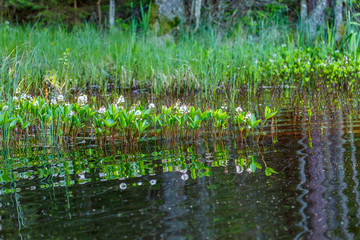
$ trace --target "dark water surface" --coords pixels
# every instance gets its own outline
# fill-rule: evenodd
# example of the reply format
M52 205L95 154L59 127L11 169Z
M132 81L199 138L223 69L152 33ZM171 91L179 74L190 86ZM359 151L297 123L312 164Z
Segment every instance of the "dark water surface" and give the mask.
M260 146L261 155L256 147L243 149L229 136L226 141L216 143L209 138L206 142L201 138L196 145L179 142L160 146L153 142L143 143L136 154L124 153L119 146L108 145L105 150L97 146L84 146L80 144L70 149L59 151L42 147L4 152L1 157L0 238L7 239L235 239L360 239L359 151L360 122L350 121L339 111L320 121L313 120L309 129L306 121L293 123L289 113L279 116L278 143L274 145L266 138ZM253 156L263 167L252 173L238 165L241 158L248 159ZM268 166L276 170L278 174L265 176L263 158Z

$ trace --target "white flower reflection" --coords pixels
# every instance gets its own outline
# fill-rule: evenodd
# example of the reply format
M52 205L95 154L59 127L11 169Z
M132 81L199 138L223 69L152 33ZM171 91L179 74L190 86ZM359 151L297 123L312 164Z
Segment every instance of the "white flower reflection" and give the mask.
M187 181L189 178L188 173L187 175L186 173L182 175L181 178L182 180Z
M125 190L127 187L126 183L121 183L120 185L120 189Z

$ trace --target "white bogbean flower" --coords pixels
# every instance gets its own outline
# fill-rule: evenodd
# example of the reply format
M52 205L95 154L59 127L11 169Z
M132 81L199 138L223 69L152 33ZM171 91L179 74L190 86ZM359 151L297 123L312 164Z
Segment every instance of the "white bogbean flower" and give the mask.
M78 104L82 106L83 106L87 103L88 99L86 95L82 95L78 97Z
M2 109L2 111L6 111L8 108L7 104L6 106L5 104Z
M150 103L148 107L150 108L148 109L155 109L156 107L154 103Z
M20 99L26 101L26 100L30 100L33 98L31 96L24 93L22 93L20 97Z
M140 116L141 115L141 111L139 110L138 109L135 113L135 116Z
M52 105L56 105L57 103L56 99L54 98L52 98L50 104Z
M58 95L57 99L59 102L63 102L64 100L64 96L62 95Z
M104 114L106 112L106 108L105 107L101 107L98 111L99 114Z
M243 110L241 107L237 107L235 110L236 113L239 114L244 111Z
M14 96L13 99L14 102L17 102L19 100L18 97Z
M227 106L224 105L220 107L222 108L220 109L227 110Z
M181 107L180 105L179 112L179 113L184 114L188 113L189 112L188 108L184 103Z
M181 105L181 101L179 100L175 103L174 108L176 109L182 106L179 105Z
M252 116L251 112L248 111L245 116L245 119L244 120L248 119L249 120L250 120Z
M125 100L123 96L120 96L117 101L117 104L121 104L125 102Z
M74 115L74 111L73 110L69 112L69 117L72 117Z

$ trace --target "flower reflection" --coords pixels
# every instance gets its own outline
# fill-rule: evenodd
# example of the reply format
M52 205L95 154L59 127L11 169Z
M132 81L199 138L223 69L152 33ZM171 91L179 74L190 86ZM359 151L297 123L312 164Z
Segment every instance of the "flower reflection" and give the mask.
M182 180L187 181L189 178L188 174L184 173L181 177Z

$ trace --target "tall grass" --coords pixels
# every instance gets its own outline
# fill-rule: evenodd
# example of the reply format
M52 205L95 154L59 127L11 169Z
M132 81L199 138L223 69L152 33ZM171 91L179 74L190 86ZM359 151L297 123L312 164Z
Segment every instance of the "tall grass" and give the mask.
M240 25L230 33L217 33L211 29L204 29L195 36L184 33L177 37L170 35L158 36L153 32L148 32L148 37L144 38L134 29L126 30L117 28L110 31L102 31L91 25L87 25L70 29L60 26L43 27L38 25L26 27L2 25L0 29L0 40L1 62L7 62L7 66L2 65L2 84L12 80L11 76L4 76L19 63L21 67L17 73L22 89L41 89L46 79L52 79L52 83L61 86L65 83L64 89L67 90L75 86L82 88L87 84L104 86L111 82L119 85L123 90L136 85L143 87L151 85L155 92L159 93L171 86L193 88L215 89L221 81L225 81L235 86L257 80L252 75L251 70L233 71L230 66L241 68L245 65L247 69L251 69L256 58L261 60L274 53L273 47L288 41L286 26L277 25L269 27L262 23L257 32L261 34L253 34Z
M139 89L156 93L180 93L184 91L203 91L205 98L219 90L230 89L229 98L234 97L234 92L244 86L251 90L256 90L259 84L267 84L266 80L259 71L259 64L269 61L281 50L281 45L286 45L286 54L291 57L301 47L306 47L306 42L283 17L276 19L262 19L244 24L239 24L230 31L222 32L216 31L210 27L204 27L195 35L182 32L158 36L153 29L146 29L146 37L143 31L138 31L135 22L127 28L113 28L109 30L103 30L91 25L87 25L71 28L63 26L48 26L34 25L20 26L0 25L0 71L2 91L14 92L17 87L19 91L35 91L45 95L52 90L66 94L70 89L77 92L82 92L94 85L98 86L104 94L109 87L118 92L127 92ZM337 46L329 35L319 35L315 42L317 51L326 55L334 51ZM356 53L360 38L356 34L352 34L347 40L346 49Z

